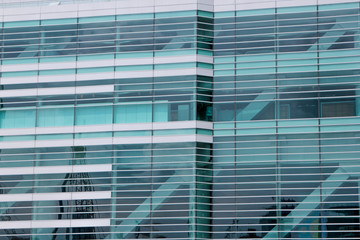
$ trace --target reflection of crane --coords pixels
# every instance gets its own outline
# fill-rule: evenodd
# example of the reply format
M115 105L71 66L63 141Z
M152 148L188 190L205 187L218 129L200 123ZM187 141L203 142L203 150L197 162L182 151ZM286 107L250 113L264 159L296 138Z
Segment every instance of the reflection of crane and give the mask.
M62 184L62 192L86 192L95 191L94 187L90 179L89 173L83 172L85 173L67 173L64 180ZM74 204L71 214L72 214L71 219L88 219L95 218L95 214L96 210L94 206L95 204L95 200L89 199L82 199L78 200L73 200ZM71 234L72 233L77 235L72 235L72 239L97 239L96 228L94 227L81 227L77 228L72 228ZM86 147L77 146L79 147L73 147L74 157L71 165L80 165L85 164ZM64 212L64 208L66 205L63 200L59 200L60 212L58 219L62 219L62 215ZM70 230L69 227L66 231L66 240L70 238ZM59 231L57 227L53 232L53 234ZM56 235L53 235L53 240L56 240Z
M8 235L7 238L11 240L21 240L24 238L20 237L18 237L15 235L20 234L25 234L24 230L22 229L4 229L4 232ZM1 215L0 216L0 221L10 221L17 220L15 216L13 220L11 216L10 215L10 209L8 209ZM2 186L0 183L0 194L3 194L4 192L2 188Z
M10 240L23 240L24 238L20 236L21 237L15 236L17 235L21 235L25 234L24 230L20 229L4 229L4 231L8 236L6 237ZM11 219L12 218L8 217L10 219L6 220L3 218L1 218L1 221L10 221Z
M240 232L239 227L240 226L239 219L233 219L232 224L226 230L227 233L224 238L227 239L233 239L235 235L236 238L253 238L251 239L257 238L261 238L256 235L256 229L248 228L248 232L247 235L240 236L242 234L238 233ZM238 234L239 236L237 236Z
M259 222L262 228L258 233L258 230L254 228L248 228L245 234L241 228L246 226L244 224L240 223L239 219L233 219L232 224L228 226L226 230L226 234L224 238L227 239L234 238L249 238L254 239L259 238L263 238L265 233L271 231L273 227L277 225L278 219L276 208L277 210L278 206L277 205L273 205L265 209L269 211L268 212ZM285 217L296 207L295 203L296 203L294 199L289 199L281 198L280 201L281 205L281 209L279 209L281 212L281 217ZM272 199L275 200L275 198Z

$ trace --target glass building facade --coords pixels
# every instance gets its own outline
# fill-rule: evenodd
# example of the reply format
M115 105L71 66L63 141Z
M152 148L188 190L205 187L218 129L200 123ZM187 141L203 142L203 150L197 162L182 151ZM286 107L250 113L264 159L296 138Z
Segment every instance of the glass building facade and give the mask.
M0 2L1 50L0 101L0 240L152 239L262 239L267 240L294 239L360 239L360 2L356 0L186 0L182 1L140 0L136 1L74 0L40 1L32 0L14 1L4 0Z

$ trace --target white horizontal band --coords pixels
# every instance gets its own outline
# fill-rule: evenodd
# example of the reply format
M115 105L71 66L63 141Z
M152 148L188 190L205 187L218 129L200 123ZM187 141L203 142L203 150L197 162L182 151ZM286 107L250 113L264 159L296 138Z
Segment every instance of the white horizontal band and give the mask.
M111 191L92 191L88 192L69 192L47 193L34 193L12 194L5 194L1 195L0 202L26 201L39 201L62 200L69 200L92 199L107 199L111 198Z
M57 62L51 63L41 63L21 64L21 71L33 71L65 69L72 69L76 68L80 69L85 68L104 67L127 66L140 65L163 64L183 63L201 61L199 62L212 63L213 61L213 57L193 54L195 55L169 56L171 57L160 57L134 58L119 58L108 60L100 60L78 61ZM2 65L1 69L3 73L10 72L19 71L19 64L11 64L9 65Z
M164 70L156 70L134 71L121 71L100 73L86 74L77 74L61 75L39 76L10 77L3 77L1 80L1 84L5 85L8 84L34 83L42 82L40 83L51 82L51 83L58 82L83 81L92 80L97 80L117 78L121 79L124 78L130 78L153 77L181 76L194 75L202 75L212 77L213 75L213 69L208 69L193 67L195 68L184 68Z
M20 7L6 8L6 11L2 12L5 21L33 20L44 19L58 19L78 17L101 16L123 14L135 14L161 12L194 10L213 11L231 11L238 10L259 9L281 7L290 7L323 4L330 4L354 2L359 2L354 0L317 0L319 1L307 0L298 1L290 0L203 0L182 0L180 4L178 0L150 0L124 1L96 2L98 3L80 1L87 4L75 4L64 1L52 2L47 5L38 1L38 6L33 2L28 4L23 0ZM20 3L20 1L2 0L2 4L10 4ZM31 8L26 8L27 5Z
M114 85L98 85L96 86L91 86L71 87L67 87L49 88L27 89L8 90L4 90L0 91L0 97L16 97L35 96L56 95L77 94L96 93L100 93L113 92L114 90Z
M161 1L163 0L137 0L136 2L128 1L120 1L100 2L96 3L83 1L80 2L87 4L75 4L64 1L52 2L47 5L38 1L38 7L33 2L28 4L23 0L20 7L8 7L2 14L5 21L9 21L57 19L94 16L102 16L124 14L134 14L179 11L193 10L214 11L231 11L238 10L259 9L281 7L292 7L321 4L330 4L356 2L355 0L320 0L316 1L310 0L295 1L291 0L209 0L182 0L180 4L179 1L175 0ZM3 0L1 4L10 4L20 3L19 1ZM28 5L30 8L25 7Z
M73 219L69 220L43 220L21 221L1 221L0 224L0 229L11 229L42 228L58 228L81 227L87 227L106 226L110 226L110 219Z
M115 124L99 125L86 125L58 127L42 127L30 128L0 129L0 136L28 135L39 134L50 134L73 133L86 133L95 132L118 131L126 131L149 130L174 130L178 129L201 128L211 130L213 129L213 125L211 122L199 121L175 121L171 122L164 122L142 123Z
M153 136L127 137L92 138L76 139L54 140L46 140L26 141L22 141L0 142L0 149L13 149L21 147L22 148L54 147L80 146L112 145L113 144L140 144L163 143L194 142L200 142L213 143L213 137L206 135L198 135L194 134L192 135L185 135Z
M18 167L4 168L0 168L0 175L13 175L36 174L48 174L65 173L69 173L92 172L103 172L112 171L112 165L110 164L92 164L90 165L80 165L68 166L70 165L62 166L48 166L26 167Z

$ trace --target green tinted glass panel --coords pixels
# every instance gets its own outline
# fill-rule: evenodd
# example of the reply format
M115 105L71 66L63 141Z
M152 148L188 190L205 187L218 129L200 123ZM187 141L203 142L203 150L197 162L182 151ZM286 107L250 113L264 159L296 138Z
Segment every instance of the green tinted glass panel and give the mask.
M30 141L35 140L35 136L33 135L24 135L20 136L4 136L0 137L0 141Z
M45 127L66 126L70 126L74 125L74 108L70 107L66 108L50 108L38 109L37 116L37 126L40 127Z
M178 12L169 12L157 13L155 14L155 18L170 18L177 17L190 16L194 16L198 13L195 11L180 11Z
M115 21L115 16L101 16L97 17L91 17L79 18L79 23L87 23L104 22Z
M72 24L76 24L77 22L77 18L67 18L63 19L55 19L45 20L41 20L41 25L55 25Z
M17 72L6 72L2 73L2 77L22 77L33 76L37 76L38 74L38 72L36 71L21 71Z
M40 25L40 21L38 20L34 20L32 21L25 21L9 22L4 22L4 27L23 27L32 26L36 26Z
M153 136L164 135L189 135L194 134L196 133L195 129L179 129L175 130L155 130L153 134L155 135Z
M140 123L151 122L152 120L152 111L153 111L151 103L144 104L138 103L140 104L119 105L115 106L115 123Z
M75 69L59 69L55 70L44 70L40 71L39 75L41 76L46 75L62 75L71 74L75 74Z
M146 13L148 14L134 14L124 15L120 15L116 16L116 19L121 21L128 20L137 20L146 19L150 19L154 18L154 14L150 13Z
M4 60L2 61L2 65L19 64L36 64L38 63L38 59L36 58L32 58L28 59L14 59Z
M149 71L153 70L153 65L141 65L135 66L131 65L133 66L122 66L116 67L116 71L142 71L147 70Z
M26 109L22 110L5 110L0 112L0 127L3 128L26 128L35 127L35 116L36 112L35 109Z
M95 73L106 72L110 72L114 71L114 68L112 67L96 67L94 68L87 68L79 69L78 68L77 73L81 74L86 73Z
M79 133L75 134L75 138L103 138L112 137L112 132L100 132L98 133Z
M186 68L192 68L196 67L196 63L178 63L174 64L163 64L155 65L155 70L162 70L169 69Z
M38 140L56 140L67 139L71 139L73 138L73 134L45 134L43 135L37 135L36 138Z
M153 132L149 131L143 130L145 131L129 131L115 132L114 135L116 137L124 137L141 136L151 136Z
M112 106L90 106L88 107L77 107L75 113L75 124L78 125L87 125L106 124L111 124L113 118L112 114L113 110L112 111Z

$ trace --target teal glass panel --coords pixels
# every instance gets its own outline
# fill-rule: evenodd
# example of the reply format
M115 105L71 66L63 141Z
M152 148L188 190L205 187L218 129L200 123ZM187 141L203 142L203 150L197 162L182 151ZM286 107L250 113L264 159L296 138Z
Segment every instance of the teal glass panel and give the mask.
M234 69L235 67L235 63L227 63L225 64L218 64L214 65L214 69L216 70L227 69Z
M60 208L58 202L56 201L35 201L34 204L33 220L57 220L59 216L59 215L53 213L58 213ZM39 229L33 228L32 232L34 239L41 240L48 240L52 238L48 237L54 230L53 228L37 228ZM59 211L64 211L65 209L65 213L61 214L60 213L61 218L65 218L69 211L68 207L64 207ZM60 230L61 234L64 230ZM39 185L41 184L40 182Z
M218 122L227 121L234 121L235 119L236 114L235 113L235 104L230 102L231 103L220 103L214 104L214 120Z
M276 134L276 129L274 128L261 128L259 129L237 129L236 131L236 135L249 135L266 134Z
M320 58L329 57L336 57L349 56L360 55L360 50L353 49L349 50L347 49L342 50L320 51L319 54Z
M142 136L150 136L152 135L152 131L142 130L144 131L126 131L116 132L114 133L114 137L125 137Z
M197 129L197 134L206 135L212 136L213 132L212 130L202 129Z
M276 66L275 61L266 61L262 62L245 62L237 63L236 66L238 68L242 68L240 69L247 68L259 68L274 67Z
M37 76L38 74L38 72L36 71L20 71L16 72L4 72L2 73L2 77L22 77L33 76Z
M208 56L213 56L213 54L214 56L213 51L202 50L200 49L196 51L198 52L197 53L201 55Z
M120 66L116 67L116 71L142 71L146 70L150 71L153 70L153 65L139 65L135 66L133 65L131 66Z
M113 107L111 106L96 106L80 107L78 106L75 111L75 124L78 125L86 125L107 124L112 124L113 114Z
M286 128L279 128L278 133L287 133L285 134L292 133L313 133L318 131L318 127L288 127Z
M116 20L122 21L127 20L137 20L146 19L150 19L154 18L154 14L152 13L148 13L144 14L132 14L126 15L128 14L122 15L120 15L116 16Z
M38 140L58 140L67 139L71 139L73 138L73 134L45 134L43 135L37 135L36 138Z
M320 121L320 125L348 125L359 124L358 118L350 117L346 118L342 118L328 119L321 119Z
M140 104L119 105L115 106L115 123L140 123L151 122L152 120L152 104L150 103L143 103L145 104L138 103Z
M79 133L75 134L75 138L107 138L112 137L112 132L100 132L98 133Z
M30 141L35 140L35 136L33 135L22 135L20 136L2 136L0 137L0 141L5 141L3 142L8 141Z
M70 126L74 125L74 108L72 107L69 107L65 108L42 108L38 109L37 114L37 126L40 127L45 127L66 126Z
M4 27L21 27L34 26L38 26L40 25L40 21L38 20L33 20L31 21L24 21L8 22L4 22Z
M294 72L302 72L317 71L318 68L317 65L309 65L307 66L299 66L283 67L278 67L278 71L279 73Z
M215 12L214 14L215 18L222 18L231 17L235 17L235 11L231 11L227 12Z
M231 76L235 75L235 70L215 70L214 72L214 76Z
M2 61L2 65L19 64L37 64L38 62L38 58L29 58L27 59L12 59L4 60Z
M26 128L35 127L35 116L36 112L35 109L25 109L21 110L4 110L0 112L0 127L3 128Z
M93 68L86 68L78 69L77 72L78 74L91 73L109 72L110 72L114 71L114 67L95 67Z
M53 19L45 20L41 20L41 25L57 25L72 24L76 24L77 22L77 18L66 18L62 19Z
M159 13L155 13L155 18L172 18L176 17L191 16L196 16L197 14L197 12L195 11L181 11L177 12L167 12Z
M317 52L297 52L295 53L280 53L277 55L277 59L280 60L292 60L296 59L309 60L316 60L317 58ZM275 60L275 59L276 58L272 59Z
M235 123L214 123L214 129L231 129L235 128Z
M317 10L317 6L315 5L311 6L305 6L289 7L277 8L277 13L281 14L282 13L293 13L310 12L316 12Z
M247 62L258 61L257 63L261 64L261 61L275 61L276 57L276 55L274 54L263 54L259 55L249 55L237 56L236 59L237 62Z
M275 74L276 70L275 67L267 67L269 68L263 67L265 68L257 68L241 69L237 69L236 72L237 75L244 74L244 75L253 74Z
M319 6L319 11L326 10L337 10L344 9L355 8L355 9L359 8L359 4L354 2L355 3L350 3L336 4L320 5Z
M214 136L231 136L235 135L235 130L215 130L214 132Z
M318 124L318 120L316 119L301 119L299 120L279 120L278 122L278 126L281 127L289 127L306 126L317 126Z
M190 120L190 105L186 104L179 104L177 107L177 116L178 114L177 120L179 121L183 121Z
M214 63L234 63L235 61L235 57L215 57L214 59Z
M168 103L155 103L154 106L154 117L153 121L156 122L165 122L169 121L169 110Z
M200 68L213 69L213 65L212 64L199 62L198 64L197 62L197 66Z
M43 70L39 72L40 77L41 76L48 75L60 75L71 74L75 74L75 69L59 69L55 70Z
M157 130L153 131L153 135L155 136L164 135L189 135L194 134L196 133L195 129L178 129L174 130Z
M351 126L351 125L339 125L337 126L321 126L320 128L320 132L347 132L356 131L360 131L360 125L355 125Z
M327 58L320 58L319 60L319 64L337 63L343 63L347 64L356 62L360 62L360 56L344 57L341 55L337 57Z
M359 63L347 63L345 64L326 64L328 65L323 64L319 66L320 70L320 71L327 70L336 70L353 69L358 69L359 67Z
M236 16L249 16L266 15L275 14L275 9L271 8L267 9L260 9L252 10L238 11L236 12Z
M196 67L196 63L176 63L172 64L162 64L156 65L154 66L155 70L173 69L182 68L192 68Z
M200 16L211 18L214 17L214 13L212 12L203 11L199 10L198 13L199 17Z
M104 22L115 21L115 16L101 16L97 17L89 17L79 18L79 23L89 23Z
M236 123L236 127L238 128L247 129L262 128L267 127L271 127L275 128L276 126L276 122L274 121L255 121L253 122L240 122Z

